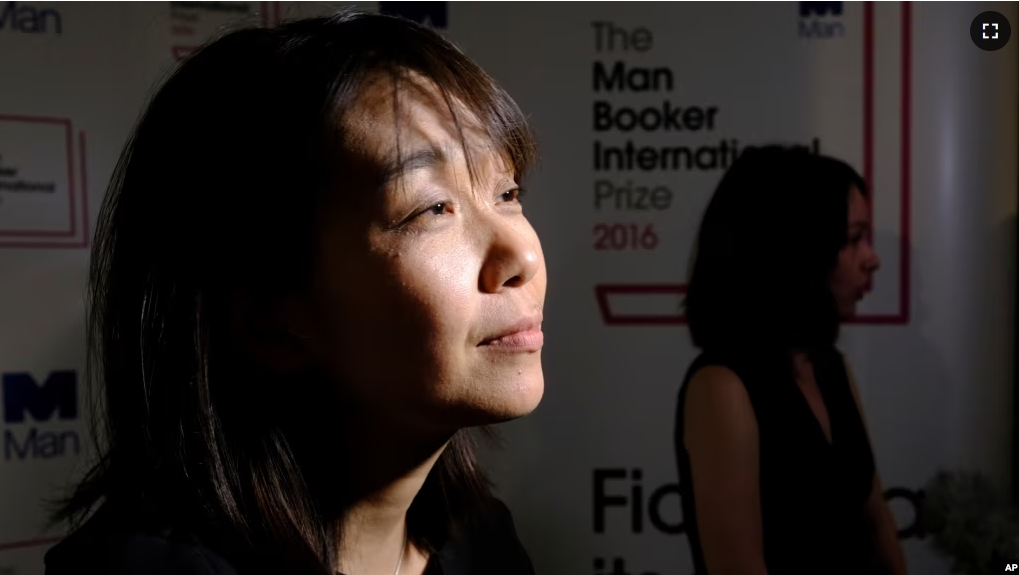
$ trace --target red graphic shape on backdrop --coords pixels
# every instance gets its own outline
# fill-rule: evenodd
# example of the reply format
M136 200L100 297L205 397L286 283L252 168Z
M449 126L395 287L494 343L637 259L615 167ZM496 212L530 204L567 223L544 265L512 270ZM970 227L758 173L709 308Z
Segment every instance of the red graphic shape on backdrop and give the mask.
M71 120L64 118L59 118L0 114L0 126L4 123L33 124L59 127L63 129L65 142L61 144L67 171L66 197L68 216L67 226L63 229L13 228L0 228L0 248L82 248L88 246L88 218L86 164L86 141L84 132L79 133L79 163L81 188L80 195L76 184L73 127ZM77 208L78 198L81 202L81 211L79 216ZM81 226L79 231L79 217L81 221Z

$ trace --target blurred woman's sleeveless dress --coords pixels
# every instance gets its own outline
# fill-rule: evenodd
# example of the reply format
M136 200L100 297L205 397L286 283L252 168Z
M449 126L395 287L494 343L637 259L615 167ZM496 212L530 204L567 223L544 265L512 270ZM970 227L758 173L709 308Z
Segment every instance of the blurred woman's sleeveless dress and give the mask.
M702 353L689 368L679 395L674 435L676 455L679 469L683 517L697 575L708 575L699 540L689 457L684 444L684 408L689 380L699 369L711 365L724 366L737 374L747 390L757 421L760 446L760 493L764 556L769 575L800 573L848 574L881 573L863 510L873 485L875 467L870 443L854 400L841 354L834 347L811 354L815 377L829 415L832 439L830 443L793 376L788 361L779 356Z

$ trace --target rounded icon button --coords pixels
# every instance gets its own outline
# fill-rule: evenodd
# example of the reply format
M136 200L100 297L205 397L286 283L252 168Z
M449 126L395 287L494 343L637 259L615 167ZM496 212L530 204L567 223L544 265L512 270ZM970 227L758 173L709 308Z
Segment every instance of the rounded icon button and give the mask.
M980 14L972 21L970 29L971 39L978 48L987 51L995 51L1005 46L1009 41L1011 30L1008 20L1000 12L988 11Z

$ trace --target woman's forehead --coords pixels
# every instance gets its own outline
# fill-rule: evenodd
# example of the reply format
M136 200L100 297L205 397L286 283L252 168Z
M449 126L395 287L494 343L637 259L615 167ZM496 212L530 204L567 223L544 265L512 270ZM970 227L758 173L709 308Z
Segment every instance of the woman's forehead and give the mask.
M420 147L425 145L442 149L461 144L461 137L471 148L489 146L491 138L476 113L451 94L448 102L443 93L433 81L417 73L408 72L400 74L376 74L368 78L350 108L342 112L341 121L349 144L356 144L380 152L410 146Z
M476 114L451 94L448 101L435 83L419 74L409 72L399 76L388 74L378 74L366 80L353 105L341 115L345 150L370 161L385 173L400 169L403 165L429 162L436 165L454 162L465 157L465 145L472 159L492 159L497 163L488 167L497 171L510 171L502 149L493 140Z

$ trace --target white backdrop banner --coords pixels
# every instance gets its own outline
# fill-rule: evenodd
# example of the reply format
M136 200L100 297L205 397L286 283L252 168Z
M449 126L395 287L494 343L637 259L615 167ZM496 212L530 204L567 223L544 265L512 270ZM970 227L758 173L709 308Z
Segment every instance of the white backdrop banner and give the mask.
M856 371L877 457L913 573L948 573L915 526L913 501L925 481L939 468L975 467L1006 486L1010 471L1017 132L1017 50L980 51L969 41L969 21L982 10L995 9L1019 24L1015 4L783 3L508 3L384 2L359 4L436 25L507 88L535 124L543 161L530 183L528 213L543 241L551 282L545 317L546 399L533 416L505 426L506 446L486 454L539 573L683 575L691 572L671 443L675 401L682 376L695 356L679 307L698 221L722 172L749 146L777 141L845 159L873 186L874 240L883 263L858 318L844 330L842 345ZM3 449L0 461L0 575L41 575L41 555L62 534L45 530L44 499L81 469L88 450L82 389L85 269L94 213L125 139L154 85L179 60L222 30L332 12L341 3L213 2L102 3L2 2L0 10L0 356Z

